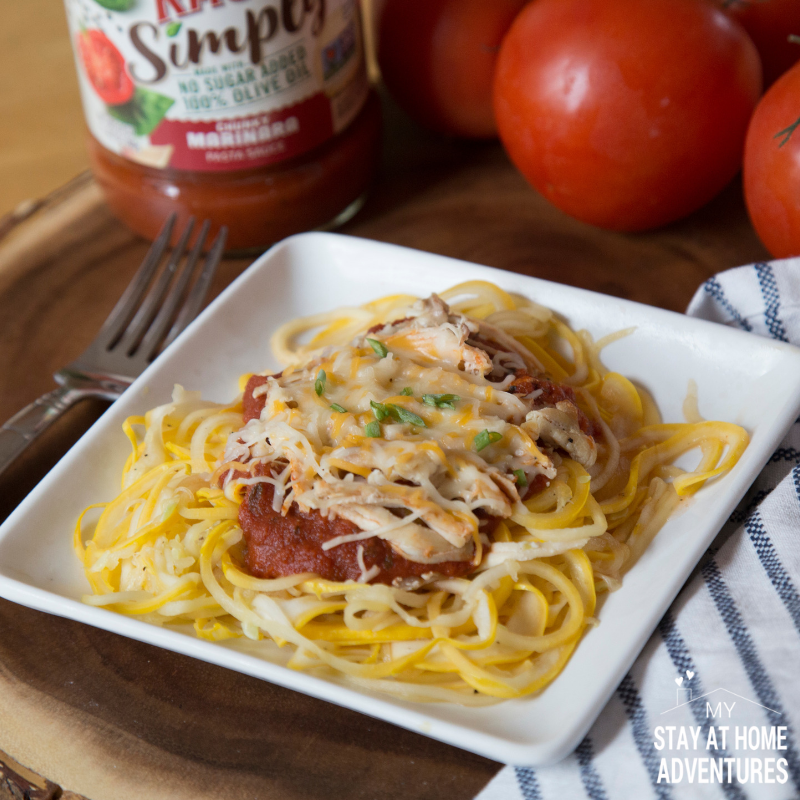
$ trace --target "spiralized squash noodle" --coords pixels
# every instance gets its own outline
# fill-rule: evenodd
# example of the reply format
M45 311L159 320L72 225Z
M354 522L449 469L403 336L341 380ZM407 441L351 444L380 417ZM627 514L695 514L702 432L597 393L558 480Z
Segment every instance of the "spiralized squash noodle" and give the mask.
M291 647L290 668L310 671L414 701L446 701L476 706L539 691L558 675L594 617L598 595L619 587L625 570L635 562L674 510L708 481L732 469L747 445L749 437L738 425L701 419L694 387L685 407L691 422L663 425L651 397L623 376L605 369L600 359L600 348L633 331L623 331L595 342L586 331L574 331L548 309L485 282L471 281L441 293L453 311L484 322L512 337L551 380L573 387L580 406L600 430L596 463L588 469L562 453L555 476L544 489L516 505L512 514L497 525L489 540L479 542L477 568L465 578L440 577L413 590L378 583L329 581L309 572L270 580L253 577L242 566L243 533L237 519L246 488L261 480L286 490L287 474L255 477L240 463L223 459L229 437L243 427L241 396L229 405L215 405L178 386L171 401L125 423L124 430L132 445L117 498L88 508L77 522L73 541L93 592L84 602L162 625L192 625L197 636L212 642L241 637L263 641L261 647ZM275 354L291 370L300 370L324 348L346 344L364 330L401 318L416 298L400 295L287 323L271 339ZM691 450L700 454L696 468L686 473L674 463ZM89 511L103 509L94 527L83 522ZM235 474L221 489L217 479L231 469Z

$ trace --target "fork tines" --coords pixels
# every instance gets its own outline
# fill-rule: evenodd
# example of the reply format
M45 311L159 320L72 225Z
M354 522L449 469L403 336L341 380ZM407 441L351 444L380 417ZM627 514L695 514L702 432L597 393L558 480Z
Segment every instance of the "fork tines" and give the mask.
M162 269L159 269L171 239L177 216L173 213L165 224L136 274L105 322L98 338L103 337L106 350L115 350L128 356L151 361L174 340L199 311L224 248L227 230L222 228L209 249L202 269L192 285L192 278L208 237L210 221L204 220L191 252L186 252L195 227L195 218L191 217Z

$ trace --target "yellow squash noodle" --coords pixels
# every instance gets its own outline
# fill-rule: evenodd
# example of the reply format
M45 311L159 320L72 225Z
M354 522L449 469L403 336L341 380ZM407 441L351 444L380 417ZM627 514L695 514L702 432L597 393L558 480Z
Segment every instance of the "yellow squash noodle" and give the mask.
M557 676L595 616L598 595L615 587L680 502L735 465L749 441L745 431L731 423L703 421L693 408L691 423L661 424L651 397L623 376L604 369L598 353L615 335L595 344L586 332L575 332L549 310L483 281L470 281L441 293L455 311L480 319L515 340L553 382L571 385L582 409L599 429L597 462L589 469L562 454L555 478L513 509L488 538L476 535L478 568L465 578L439 577L413 590L377 583L328 581L310 572L271 580L252 577L242 565L243 534L237 515L251 474L242 471L221 490L216 477L237 464L225 462L226 441L244 425L241 398L227 406L215 405L177 386L171 402L126 421L123 429L133 448L123 471L121 493L109 502L89 507L77 522L73 542L92 591L84 602L161 625L192 627L198 637L214 642L243 637L258 642L268 656L271 647L291 647L289 666L420 702L447 701L468 705L482 705L539 691ZM319 354L322 348L349 343L357 333L399 318L416 298L396 294L364 305L292 321L273 335L274 352L290 371ZM455 375L451 385L470 402L457 418L463 426L472 420L479 403L496 403L496 394ZM528 434L509 425L501 435L535 457L540 450ZM350 460L332 456L324 468L368 476L370 470ZM427 457L445 461L444 442L425 443ZM409 398L400 392L389 402L411 414ZM693 451L696 467L681 471L675 463ZM297 438L291 446L307 454L313 443ZM344 409L333 422L337 430L347 423ZM333 383L335 364L322 363ZM364 437L351 437L353 447L364 446ZM422 504L420 515L438 511ZM431 407L431 420L443 412Z

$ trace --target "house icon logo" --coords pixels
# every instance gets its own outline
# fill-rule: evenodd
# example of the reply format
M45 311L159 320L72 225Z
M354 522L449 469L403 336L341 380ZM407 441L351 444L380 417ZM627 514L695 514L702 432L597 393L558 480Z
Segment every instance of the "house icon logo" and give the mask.
M660 713L662 716L690 704L705 702L706 706L706 718L720 716L720 710L726 710L726 715L729 719L737 701L743 701L762 708L781 717L781 712L738 694L728 689L721 687L694 697L692 689L687 686L683 686L684 680L682 675L674 680L677 686L676 705ZM695 673L687 670L686 674L689 680L693 678Z
M742 784L769 783L785 784L789 780L788 761L784 754L791 746L788 726L780 722L781 712L723 687L694 696L692 687L688 685L696 673L688 670L674 679L677 689L675 705L661 712L660 718L688 707L693 723L687 724L685 715L673 720L668 718L660 720L654 731L653 745L659 757L657 782L669 784L690 783ZM744 713L751 723L736 724L733 717L738 704L739 709L751 705L765 711L769 725L753 724L752 714Z

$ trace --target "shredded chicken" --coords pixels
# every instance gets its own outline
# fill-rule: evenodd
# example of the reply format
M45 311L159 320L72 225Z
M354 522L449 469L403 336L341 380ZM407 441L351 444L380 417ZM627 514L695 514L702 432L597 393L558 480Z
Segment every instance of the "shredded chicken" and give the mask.
M339 481L336 485L320 480L315 483L312 491L323 509L332 510L341 515L340 508L347 505L372 505L384 508L406 509L417 513L426 524L444 539L457 547L462 547L470 540L477 525L463 519L456 518L427 497L427 493L421 487L387 484L381 487L371 485L365 482L357 482Z
M476 513L507 519L522 499L519 488L537 476L554 479L560 449L588 469L598 457L591 424L577 405L572 390L549 381L537 359L515 339L496 326L455 314L436 294L415 304L406 317L372 329L356 339L352 346L323 350L312 364L269 379L258 391L260 417L232 436L227 451L237 459L281 460L292 478L281 496L284 515L293 502L303 511L346 520L388 542L396 553L411 561L426 564L471 560L480 520ZM401 393L408 397L407 416L390 415L386 408L376 416L383 403L396 404ZM424 392L439 392L455 399L441 407ZM386 351L363 357L370 339L380 342ZM367 419L379 426L375 433L366 432ZM328 370L323 385L317 385L322 368ZM408 392L404 387L409 381L417 385Z
M592 437L582 432L577 417L571 411L576 407L569 400L556 403L556 407L532 411L528 413L522 427L535 439L540 439L551 446L562 448L576 461L586 468L591 467L595 462L597 455L596 443Z
M405 558L418 563L433 564L449 561L466 561L473 557L474 549L471 540L465 545L457 547L434 531L427 527L413 522L385 533L378 533L379 537L389 542L394 550ZM337 515L353 523L365 531L377 530L397 523L398 519L386 508L380 506L355 504L337 506L336 511Z
M417 303L413 311L420 311L417 315L387 326L375 333L389 349L425 363L434 364L440 363L450 365L472 374L483 376L494 368L491 359L482 349L466 344L467 339L478 330L477 325L463 316L450 314L447 305L434 293L430 298Z

